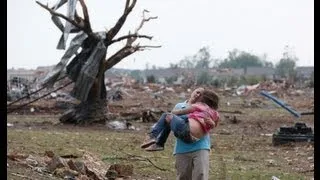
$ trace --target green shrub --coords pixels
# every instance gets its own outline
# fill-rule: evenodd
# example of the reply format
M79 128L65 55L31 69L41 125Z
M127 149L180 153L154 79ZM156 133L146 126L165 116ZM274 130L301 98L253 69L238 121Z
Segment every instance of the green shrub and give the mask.
M178 77L176 76L172 76L170 77L166 77L165 79L168 84L173 84L173 82L177 81Z
M147 83L156 83L156 79L154 75L149 75L151 76L147 76Z

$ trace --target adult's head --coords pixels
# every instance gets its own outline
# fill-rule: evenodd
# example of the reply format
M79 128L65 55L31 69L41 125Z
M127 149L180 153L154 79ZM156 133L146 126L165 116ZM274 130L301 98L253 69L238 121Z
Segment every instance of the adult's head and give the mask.
M201 87L196 89L192 92L192 93L188 101L189 104L192 104L198 101L199 99L200 98L201 98L203 93L205 89Z

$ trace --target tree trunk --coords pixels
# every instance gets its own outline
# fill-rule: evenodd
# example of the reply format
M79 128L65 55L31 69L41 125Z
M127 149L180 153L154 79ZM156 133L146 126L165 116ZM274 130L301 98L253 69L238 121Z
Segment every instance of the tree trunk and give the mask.
M73 124L79 124L83 125L95 123L104 123L107 119L107 102L106 98L107 94L104 81L104 72L102 68L101 68L91 88L86 101L82 102L74 107L68 110L64 113L60 119L60 122L64 123Z

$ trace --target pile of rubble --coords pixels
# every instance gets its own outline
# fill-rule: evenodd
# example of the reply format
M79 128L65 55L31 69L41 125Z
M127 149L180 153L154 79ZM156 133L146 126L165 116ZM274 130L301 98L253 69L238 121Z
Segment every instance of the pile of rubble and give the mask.
M108 114L108 120L115 120L125 121L134 120L141 120L144 122L153 122L157 120L161 113L166 112L171 110L177 102L182 101L188 98L192 90L197 86L171 85L170 86L151 83L147 84L115 82L107 84L107 96L108 106L106 107ZM207 86L206 88L214 89L223 97L233 97L237 96L243 99L242 103L244 107L258 107L256 108L266 107L263 97L259 95L260 91L264 90L273 95L286 101L292 97L296 98L298 95L302 98L293 102L292 106L298 108L313 109L313 101L307 100L303 100L304 97L308 99L313 99L314 95L314 91L313 88L307 89L298 89L286 81L281 81L269 80L253 85L244 85L237 87L232 87L216 88L212 86ZM50 114L61 114L69 108L81 102L68 95L72 87L67 87L67 89L62 89L56 92L54 92L44 98L14 112L21 114L41 114L45 113ZM21 103L9 108L15 108L24 103L23 101ZM229 102L221 102L225 104Z
M133 166L124 164L116 164L108 165L92 154L88 152L84 152L83 157L78 157L74 155L70 155L60 156L56 155L51 151L46 151L45 156L41 157L35 157L35 156L16 153L7 154L8 163L14 162L28 167L37 172L43 175L59 177L60 178L72 180L103 180L108 179L127 178L133 175ZM7 164L7 168L11 168L9 164Z

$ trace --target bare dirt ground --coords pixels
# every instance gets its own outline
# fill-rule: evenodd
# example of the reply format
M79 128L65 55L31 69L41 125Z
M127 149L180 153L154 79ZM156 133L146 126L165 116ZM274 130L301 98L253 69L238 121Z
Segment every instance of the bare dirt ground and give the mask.
M133 172L125 177L118 177L118 179L175 179L174 158L172 154L174 145L174 138L171 134L164 151L151 153L140 149L140 145L153 122L146 123L139 120L128 120L135 128L120 130L116 130L104 125L95 125L83 127L71 125L64 125L59 123L59 117L64 110L57 108L55 99L38 101L7 116L7 122L11 124L7 128L7 179L60 179L67 178L65 174L56 171L52 172L44 170L50 160L46 152L52 152L67 159L78 160L85 162L86 166L97 174L105 175L111 164L128 164L133 166ZM294 118L291 114L255 92L247 97L232 96L229 92L217 90L221 98L221 124L211 132L212 147L210 157L210 179L270 179L274 176L280 179L313 179L314 167L314 148L313 143L294 143L278 146L272 146L272 134L281 126L293 126L295 122L305 122L308 127L314 127L314 115L303 116L299 119ZM132 114L139 113L148 109L154 111L168 111L173 108L174 104L187 98L190 94L189 88L175 87L168 89L162 89L155 85L150 85L146 88L127 88L122 100L109 103L109 112L113 115L109 122L120 119L124 113ZM278 95L284 101L300 112L313 111L313 89L303 89L304 93L294 94L295 90L279 91ZM229 113L240 110L241 114ZM86 179L78 174L77 179ZM29 110L33 108L33 113Z

